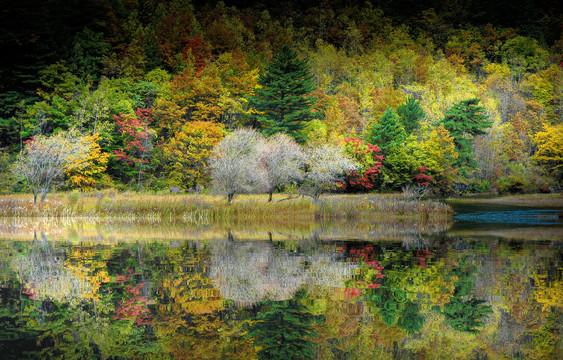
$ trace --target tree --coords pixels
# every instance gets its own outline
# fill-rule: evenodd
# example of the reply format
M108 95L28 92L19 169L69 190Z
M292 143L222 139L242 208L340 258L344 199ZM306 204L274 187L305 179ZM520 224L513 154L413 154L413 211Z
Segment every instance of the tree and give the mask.
M240 193L246 193L258 191L264 189L266 185L266 177L265 170L260 161L262 155L260 149L263 145L264 140L260 134L255 130L249 129L238 129L218 143L213 149L209 164L211 170L212 184L212 188L217 192L226 194L230 205L235 194Z
M269 195L269 203L272 199L272 194L283 185L291 181L298 181L302 179L302 166L304 162L304 155L300 147L293 138L283 133L277 133L266 141L262 150L262 162L265 167L266 175L267 191Z
M344 152L343 148L324 145L324 146L309 148L306 152L306 163L305 167L304 180L301 187L303 193L313 198L314 202L318 202L319 196L324 192L335 189L339 186L339 182L343 182L345 174L358 169L358 165Z
M114 116L119 133L124 137L125 145L123 149L113 150L116 159L134 167L138 165L138 189L140 189L143 164L148 162L147 158L152 147L152 143L155 133L149 126L152 121L151 110L138 108L134 114L123 114Z
M446 111L444 119L439 124L443 124L445 129L448 130L453 137L455 146L458 153L458 157L454 163L459 167L467 166L473 169L476 165L472 155L473 151L472 146L475 135L481 135L486 133L484 130L492 125L492 121L488 120L488 115L483 114L486 109L479 105L480 99L473 98L456 103L453 107Z
M404 128L407 134L411 134L414 130L418 129L420 121L424 118L424 111L420 106L420 102L416 100L412 97L408 97L404 103L397 107L397 113L400 118Z
M278 303L274 302L267 302L266 311L258 316L256 320L251 326L248 334L253 340L255 346L260 347L258 354L258 359L310 359L314 357L314 353L315 343L311 340L318 336L314 326L314 322L319 322L316 317L307 311L307 309L296 300ZM295 296L298 298L303 296L301 291Z
M406 132L397 115L390 107L387 110L379 120L368 132L366 138L369 143L378 145L382 149L385 154L391 149L402 143L406 137Z
M73 158L65 170L65 172L69 179L68 181L70 185L78 187L82 190L91 190L97 181L97 177L105 171L110 154L102 152L99 144L98 143L99 133L91 136L84 136L79 139L82 148L85 153L85 157L77 158Z
M174 184L187 188L206 184L209 178L208 169L208 160L211 155L212 149L219 141L223 139L223 125L212 122L199 121L187 122L164 147L164 155L171 160L169 177Z
M267 136L280 132L284 132L295 138L297 142L302 143L306 140L301 132L305 125L311 120L319 116L312 111L317 99L310 94L315 90L313 83L313 78L309 71L307 60L300 60L297 55L289 46L285 45L275 54L273 59L258 80L258 86L254 91L255 95L250 97L251 105L255 111L255 117L257 124Z
M385 156L380 155L381 151L377 145L373 145L369 143L365 144L362 140L355 138L344 139L344 148L346 153L357 162L359 166L358 170L354 170L346 174L345 187L346 185L347 190L368 190L373 189L380 180L379 175L383 166L382 162Z
M69 132L62 132L49 137L42 135L36 136L25 142L25 147L19 154L14 165L13 171L17 177L25 178L25 183L34 196L34 202L37 203L37 196L41 193L41 202L44 201L48 193L55 183L62 178L66 170L75 167L79 166L87 160L88 149L84 145L78 138L76 134Z
M534 138L538 148L536 152L533 156L534 160L545 165L549 170L561 179L563 174L563 124L551 125L544 124L545 130L537 133Z
M424 162L428 167L428 171L434 175L434 181L436 185L440 190L445 191L453 184L455 172L453 165L454 160L459 156L455 150L455 146L452 135L445 129L443 124L441 124L429 131L429 126L424 126L422 132L426 138L422 142L421 147L424 153Z

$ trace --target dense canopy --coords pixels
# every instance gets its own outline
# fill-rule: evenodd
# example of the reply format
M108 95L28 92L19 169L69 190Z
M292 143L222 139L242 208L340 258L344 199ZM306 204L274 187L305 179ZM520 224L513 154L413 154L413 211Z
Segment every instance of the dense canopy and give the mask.
M89 147L105 159L104 166L89 174L89 188L143 189L147 190L208 188L211 183L207 157L213 144L238 129L252 127L270 135L281 132L291 136L304 148L345 147L352 138L382 150L383 160L369 190L396 190L413 184L419 168L426 166L435 191L448 192L460 185L473 191L544 191L561 186L561 136L550 136L563 120L563 87L561 17L555 2L466 0L457 2L421 1L326 1L314 6L297 1L241 1L211 2L183 0L89 0L77 2L32 0L24 3L5 2L0 13L0 185L1 192L26 191L25 174L10 171L32 136L54 136L62 131L78 132L82 137L92 136L97 145ZM57 185L69 190L80 185L66 178Z

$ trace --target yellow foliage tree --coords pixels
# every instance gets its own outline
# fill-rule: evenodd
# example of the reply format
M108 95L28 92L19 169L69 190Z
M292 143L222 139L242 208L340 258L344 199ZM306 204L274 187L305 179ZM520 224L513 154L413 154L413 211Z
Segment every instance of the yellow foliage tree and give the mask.
M106 170L109 154L102 152L100 145L98 143L99 134L95 134L93 135L80 137L78 141L85 150L83 157L72 157L69 165L65 170L66 174L68 178L68 182L71 187L77 187L84 191L92 190L94 185L97 183L99 175L103 173Z
M425 164L433 175L436 183L442 186L446 186L453 181L453 179L455 172L453 165L454 160L458 158L458 154L455 150L455 146L453 139L448 130L444 128L442 123L428 132L429 126L425 124L421 132L428 134L426 140L422 142L421 146L425 155Z
M536 161L545 165L548 169L561 178L563 174L563 124L551 125L544 123L544 131L540 131L534 136L534 140L537 146L537 151L532 158Z
M202 121L193 121L185 124L163 148L164 155L170 159L169 169L170 171L169 180L173 185L182 187L186 189L192 187L204 185L208 182L207 161L213 148L223 137L223 125L218 123Z

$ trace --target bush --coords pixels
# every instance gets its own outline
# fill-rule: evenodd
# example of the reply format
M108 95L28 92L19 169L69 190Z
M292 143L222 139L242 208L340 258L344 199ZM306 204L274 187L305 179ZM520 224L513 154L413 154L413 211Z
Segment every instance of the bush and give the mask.
M0 194L5 194L10 193L15 183L15 178L13 174L10 170L12 161L12 157L7 153L3 151L0 151Z
M529 189L529 183L523 179L515 175L507 175L509 176L500 177L495 183L500 193L510 193L510 194L527 192Z
M489 181L485 180L479 181L480 180L475 180L470 183L469 187L469 191L475 193L486 193L491 191L491 185Z
M81 196L79 192L77 191L70 191L69 193L68 191L67 198L68 204L73 207L76 205L79 200Z

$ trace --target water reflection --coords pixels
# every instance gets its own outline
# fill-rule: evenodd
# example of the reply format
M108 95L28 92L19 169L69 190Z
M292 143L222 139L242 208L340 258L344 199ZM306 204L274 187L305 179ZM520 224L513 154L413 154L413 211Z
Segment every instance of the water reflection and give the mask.
M455 216L456 219L463 221L482 223L510 224L525 225L563 225L563 211L556 210L534 209L528 209L526 210L521 210L481 211L464 214L460 214Z
M131 242L114 241L106 244L82 241L59 241L40 232L26 241L0 241L1 275L0 351L8 358L53 358L57 357L94 358L262 359L291 358L341 359L486 358L556 358L561 356L562 301L561 243L556 241L502 241L498 239L415 235L403 241L327 241L318 236L281 241L265 235L260 241L237 238L231 231L221 237L196 240L175 239Z

